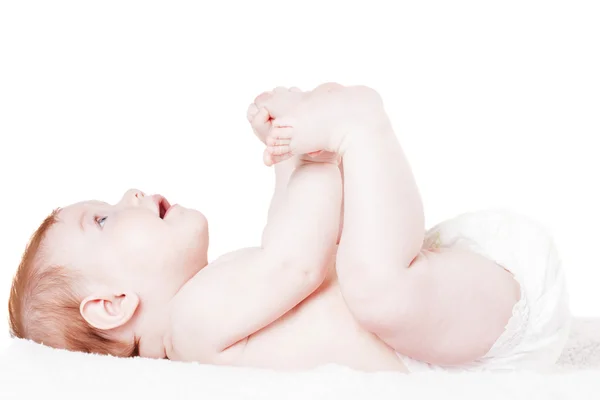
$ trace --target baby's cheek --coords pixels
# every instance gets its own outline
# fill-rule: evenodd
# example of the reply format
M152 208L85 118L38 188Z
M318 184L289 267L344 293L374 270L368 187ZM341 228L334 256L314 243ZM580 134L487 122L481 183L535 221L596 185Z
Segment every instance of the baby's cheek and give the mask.
M139 258L145 258L161 251L164 247L164 242L156 230L148 226L138 226L138 227L122 230L118 236L119 245L121 246L124 252Z

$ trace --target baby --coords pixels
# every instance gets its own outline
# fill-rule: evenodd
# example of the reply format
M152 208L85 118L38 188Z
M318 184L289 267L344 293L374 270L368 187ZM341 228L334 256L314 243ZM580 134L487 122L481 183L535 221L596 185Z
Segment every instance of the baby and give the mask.
M265 143L264 163L275 168L276 185L260 247L241 249L207 262L208 227L206 218L196 210L170 204L164 197L130 190L116 206L98 201L81 202L56 211L43 222L31 239L14 279L9 303L11 334L58 348L126 357L135 356L227 365L299 370L333 362L366 371L384 370L413 371L426 369L490 370L549 367L558 357L568 332L569 320L562 269L542 229L522 216L489 212L466 214L425 231L422 202L413 175L377 92L364 86L345 87L331 82L309 92L282 88L258 96L247 112L255 134Z

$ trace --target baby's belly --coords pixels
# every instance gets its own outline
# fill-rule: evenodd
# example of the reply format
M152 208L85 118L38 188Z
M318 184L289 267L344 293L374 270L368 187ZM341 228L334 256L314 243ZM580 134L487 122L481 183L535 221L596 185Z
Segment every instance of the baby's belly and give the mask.
M348 310L341 294L335 275L333 271L329 279L313 294L277 321L251 336L238 352L233 349L238 355L231 363L235 365L271 368L288 370L312 368L320 365L334 363L361 370L406 370L394 351L374 335L361 328L356 322Z

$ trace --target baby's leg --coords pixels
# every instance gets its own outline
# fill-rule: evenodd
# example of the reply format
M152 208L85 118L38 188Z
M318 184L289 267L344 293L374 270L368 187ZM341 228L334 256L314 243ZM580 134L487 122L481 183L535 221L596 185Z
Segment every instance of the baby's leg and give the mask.
M273 144L287 140L283 145L273 145L271 151L275 155L292 154L296 151L313 151L320 148L341 152L344 164L344 227L338 251L337 268L341 288L349 308L360 323L402 354L427 362L444 365L460 364L483 356L502 333L518 297L518 287L510 274L490 261L473 253L448 250L433 252L421 249L424 237L423 207L413 175L377 94L370 89L362 87L334 88L330 91L323 91L313 96L312 105L308 102L291 116L281 121L274 121L275 126ZM320 136L315 134L315 126L321 126ZM304 127L314 128L305 132Z
M306 94L295 88L276 87L273 91L265 92L258 96L247 110L247 117L255 134L266 145L266 139L272 127L272 121L277 115L281 115L297 105ZM266 148L263 155L263 162L268 166L274 165L275 179L275 186L268 210L268 221L272 220L279 212L285 200L288 184L294 170L303 164L315 162L338 163L343 182L343 166L337 155L324 152L316 154L306 154L277 156L270 154ZM343 199L339 218L340 222L336 244L338 243L341 235L343 220ZM267 223L263 236L271 225Z

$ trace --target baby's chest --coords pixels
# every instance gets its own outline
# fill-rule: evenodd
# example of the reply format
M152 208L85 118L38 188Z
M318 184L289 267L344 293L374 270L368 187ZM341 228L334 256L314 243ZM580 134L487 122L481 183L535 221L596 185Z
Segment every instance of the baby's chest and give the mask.
M249 337L244 352L249 355L254 353L259 354L274 352L291 356L296 353L320 351L325 351L354 329L356 324L348 310L335 280L330 280L310 296L276 321Z

